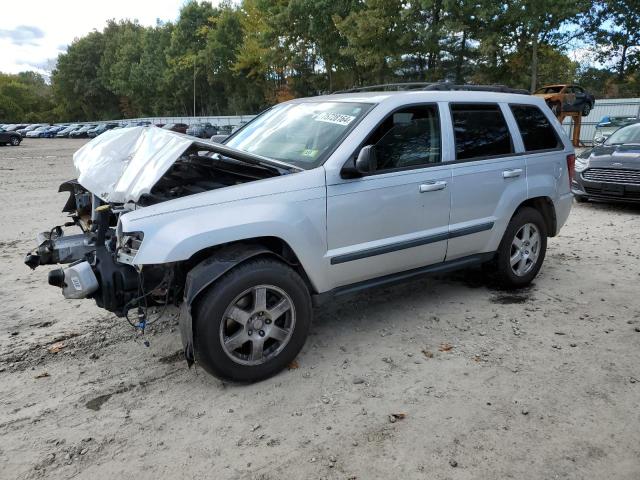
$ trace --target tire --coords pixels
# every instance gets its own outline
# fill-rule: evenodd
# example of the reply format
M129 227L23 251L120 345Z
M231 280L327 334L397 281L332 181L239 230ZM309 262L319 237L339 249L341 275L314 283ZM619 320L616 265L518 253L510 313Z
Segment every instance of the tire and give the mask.
M582 116L587 117L589 114L592 108L590 104L586 103L583 107L581 112Z
M561 104L558 102L553 102L549 105L552 112L556 117L560 115L561 111Z
M19 138L14 136L10 138L10 144L13 146L19 146L21 142Z
M282 262L268 258L258 258L238 265L215 282L203 295L194 309L193 327L194 331L194 345L196 361L209 373L221 379L242 382L253 382L269 378L283 369L296 357L306 341L313 313L309 291L299 274ZM259 294L264 289L265 295Z
M506 288L521 288L527 286L537 275L542 265L546 253L547 239L547 229L544 219L538 210L528 207L524 207L516 212L509 223L497 252L495 263L495 272L500 285ZM519 260L512 267L512 261L520 248ZM526 234L527 228L531 234L527 240L522 240L527 238ZM516 240L520 240L520 247L516 244ZM535 238L534 233L537 233L537 244Z

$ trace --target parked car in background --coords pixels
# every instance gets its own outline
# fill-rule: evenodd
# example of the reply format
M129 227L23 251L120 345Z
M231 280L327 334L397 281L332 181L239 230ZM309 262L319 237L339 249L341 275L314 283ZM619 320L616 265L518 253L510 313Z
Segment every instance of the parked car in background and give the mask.
M27 124L13 124L5 128L5 131L17 131L25 128L29 125Z
M27 132L25 136L28 138L41 138L45 132L51 128L50 124L45 126L42 126Z
M313 303L423 275L482 265L507 289L529 286L543 265L548 238L557 235L568 217L573 201L570 189L575 157L571 142L542 99L505 88L475 86L449 91L370 91L297 99L270 108L220 145L158 129L141 129L112 136L108 146L95 139L73 155L80 181L66 182L59 189L70 193L64 210L84 231L77 235L49 234L50 226L38 237L46 240L24 259L28 266L55 265L48 282L59 287L66 298L94 298L98 305L123 317L136 310L136 321L145 326L147 306L181 303L180 326L186 359L220 378L246 382L264 379L287 367L304 345L313 316ZM96 218L88 228L83 228L89 218Z
M22 140L22 136L18 133L14 131L11 131L0 128L0 144L4 145L8 144L14 146L19 146Z
M102 123L87 132L88 137L93 138L107 131L115 128L119 126L119 124L114 122L110 122L112 123Z
M602 118L600 122L596 126L593 141L593 145L600 145L604 143L610 135L620 128L629 125L636 123L640 123L640 119L636 116L615 116L611 117L607 116Z
M25 137L27 133L36 129L44 126L48 126L48 124L45 124L39 123L37 124L31 124L26 127L25 128L16 130L23 138Z
M232 132L233 134L233 126L229 125L220 125L222 126L218 126L218 134L223 135L230 135Z
M56 133L56 137L59 138L63 138L68 137L70 133L78 129L82 128L82 125L78 124L73 124L68 126Z
M576 173L572 182L572 191L577 201L581 202L593 199L612 200L630 202L640 202L640 123L636 123L620 128L610 135L605 142L581 153L576 159L575 169Z
M172 131L185 134L189 126L187 124L183 123L170 123L168 124L167 124L162 127L163 129Z
M218 129L210 123L206 122L207 123L199 123L190 125L186 130L186 134L196 137L201 138L209 138L212 136L217 134Z
M534 95L543 98L554 114L557 116L562 113L575 112L580 112L582 116L587 116L593 108L595 101L595 97L591 94L587 92L581 87L577 85L572 85L561 84L557 85L547 85L535 91Z
M88 131L96 127L98 125L94 124L87 124L89 125L85 125L80 128L75 130L69 134L69 138L84 138L88 137Z
M49 128L42 133L41 138L55 138L58 133L68 127L66 126L68 125L54 125Z

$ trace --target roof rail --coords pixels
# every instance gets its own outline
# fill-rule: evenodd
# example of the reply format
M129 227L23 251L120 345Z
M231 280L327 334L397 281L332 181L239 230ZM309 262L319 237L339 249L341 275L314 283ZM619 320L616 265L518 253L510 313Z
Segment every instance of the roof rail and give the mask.
M337 91L331 92L335 94L344 93L350 93L372 91L397 90L410 90L421 89L434 84L431 82L406 82L402 83L392 83L358 87Z
M442 91L481 91L530 95L529 91L525 89L517 89L498 84L490 85L462 84L456 84L449 82L407 82L405 83L393 83L359 87L332 92L336 94L345 93L352 93L374 91L385 91L390 90L394 91L413 90Z
M530 95L529 91L525 89L520 89L508 87L500 84L487 85L467 84L455 84L447 82L439 82L437 83L433 83L423 88L423 90L440 91L481 91L518 94Z

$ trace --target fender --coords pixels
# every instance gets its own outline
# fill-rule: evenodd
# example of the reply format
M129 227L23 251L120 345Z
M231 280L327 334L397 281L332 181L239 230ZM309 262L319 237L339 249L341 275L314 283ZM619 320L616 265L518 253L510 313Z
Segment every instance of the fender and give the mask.
M179 326L185 357L190 368L195 361L193 342L192 311L192 306L201 293L219 278L238 264L257 256L266 254L280 257L272 251L260 245L254 244L237 244L225 247L217 251L190 270L186 277L183 301L180 309Z

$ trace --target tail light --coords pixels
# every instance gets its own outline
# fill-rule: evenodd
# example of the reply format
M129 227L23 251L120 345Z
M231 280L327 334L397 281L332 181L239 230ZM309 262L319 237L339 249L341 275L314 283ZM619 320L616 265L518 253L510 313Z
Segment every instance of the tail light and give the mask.
M571 183L575 175L575 158L576 160L575 154L571 154L566 156L568 174L569 180L569 184L571 187Z

